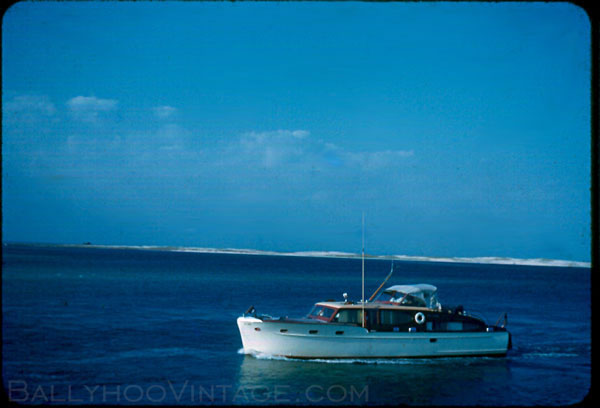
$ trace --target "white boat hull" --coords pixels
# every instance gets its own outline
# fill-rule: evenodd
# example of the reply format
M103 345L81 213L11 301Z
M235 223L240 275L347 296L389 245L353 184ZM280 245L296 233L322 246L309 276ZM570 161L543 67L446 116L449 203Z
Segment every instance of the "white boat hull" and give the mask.
M505 331L475 332L381 332L369 331L359 326L317 323L298 323L282 321L266 321L253 317L239 317L237 321L245 354L263 354L296 358L396 358L489 355L506 355L509 343L509 333Z

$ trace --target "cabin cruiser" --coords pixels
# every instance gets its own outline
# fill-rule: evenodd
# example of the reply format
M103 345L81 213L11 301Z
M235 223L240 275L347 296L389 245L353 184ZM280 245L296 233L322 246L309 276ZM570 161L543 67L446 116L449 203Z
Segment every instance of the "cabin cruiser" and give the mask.
M487 325L483 318L468 312L461 306L449 308L442 306L437 297L437 287L427 284L394 285L387 288L375 297L383 285L368 300L356 302L349 301L344 293L344 301L328 301L316 303L308 315L303 318L293 319L285 317L275 318L268 315L259 315L252 305L237 321L245 354L279 356L305 359L434 357L451 356L503 356L511 346L511 335L506 329L506 313L493 325Z

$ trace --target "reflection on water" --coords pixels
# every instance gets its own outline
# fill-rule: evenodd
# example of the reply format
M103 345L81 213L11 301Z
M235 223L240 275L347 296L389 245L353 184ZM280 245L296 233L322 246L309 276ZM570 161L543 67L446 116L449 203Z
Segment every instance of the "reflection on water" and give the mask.
M505 384L510 374L506 358L479 358L402 359L380 360L330 360L312 361L268 358L246 355L241 362L238 379L238 388L247 390L247 401L232 401L236 403L280 403L303 404L309 403L328 404L378 404L382 401L393 401L397 404L456 404L458 395L461 404L472 404L491 405L487 391L494 395L498 394L497 384ZM476 393L468 392L477 389Z

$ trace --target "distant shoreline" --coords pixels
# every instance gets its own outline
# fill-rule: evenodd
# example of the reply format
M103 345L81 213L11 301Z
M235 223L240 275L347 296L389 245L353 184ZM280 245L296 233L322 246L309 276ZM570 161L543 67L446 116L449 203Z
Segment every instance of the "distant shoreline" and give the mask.
M362 254L357 254L338 251L306 251L284 252L268 251L249 249L188 247L176 246L130 245L104 245L88 243L80 244L21 243L16 242L7 242L2 245L13 245L59 247L84 248L125 249L138 250L148 250L174 252L227 254L250 255L261 255L306 257L360 259ZM436 257L401 255L375 255L365 254L366 259L405 261L432 262L488 264L533 266L568 267L591 268L591 262L546 259L542 258L524 259L505 257Z

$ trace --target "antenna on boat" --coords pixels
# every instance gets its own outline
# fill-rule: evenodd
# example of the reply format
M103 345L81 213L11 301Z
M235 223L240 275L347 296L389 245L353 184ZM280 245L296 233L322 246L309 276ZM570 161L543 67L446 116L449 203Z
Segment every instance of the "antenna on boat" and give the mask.
M365 325L365 320L364 307L365 303L364 286L364 246L365 248L364 241L364 212L363 210L362 217L362 296L361 300L362 306L362 326L364 329Z

